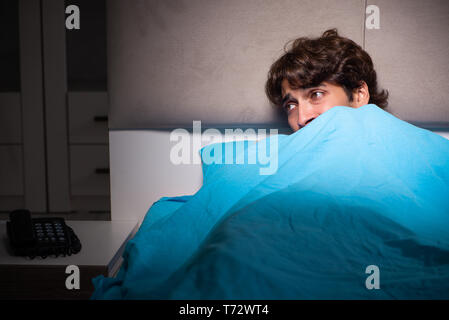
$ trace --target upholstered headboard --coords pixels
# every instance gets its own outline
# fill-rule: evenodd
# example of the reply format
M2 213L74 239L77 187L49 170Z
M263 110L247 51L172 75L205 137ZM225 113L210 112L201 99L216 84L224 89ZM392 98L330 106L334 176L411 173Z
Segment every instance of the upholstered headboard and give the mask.
M380 86L390 91L390 111L405 120L426 124L446 125L449 121L449 103L445 95L449 90L449 2L444 0L421 1L417 0L244 0L139 0L132 1L112 0L107 2L108 10L108 83L110 94L110 129L173 128L191 126L193 120L200 120L207 126L264 124L285 125L285 120L269 104L264 92L264 85L269 67L281 54L285 43L300 36L318 36L326 29L336 27L342 35L349 37L364 47L373 58L380 82ZM365 10L370 4L379 7L379 29L368 29L364 23L372 15Z
M352 39L366 49L373 59L381 87L390 91L389 111L404 120L429 128L449 128L449 103L447 96L449 89L449 0L275 0L111 0L107 3L108 17L108 87L110 103L109 113L111 166L112 218L135 214L141 218L151 204L161 196L192 194L201 184L201 168L197 165L175 166L169 162L169 130L160 129L191 128L193 120L202 120L202 127L287 127L286 119L269 104L263 89L269 67L282 54L285 43L300 36L318 36L328 28L337 28L340 34ZM374 12L372 8L378 9L379 29L370 29Z

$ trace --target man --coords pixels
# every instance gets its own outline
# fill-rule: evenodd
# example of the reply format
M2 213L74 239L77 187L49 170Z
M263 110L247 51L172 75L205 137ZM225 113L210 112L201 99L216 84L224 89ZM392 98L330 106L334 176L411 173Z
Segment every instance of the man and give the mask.
M331 108L337 106L345 106L357 108L370 103L375 104L384 110L387 106L388 92L384 90L378 90L376 73L370 56L358 45L350 39L339 36L336 29L331 29L324 32L321 37L314 39L302 37L295 40L289 50L284 49L285 53L271 66L265 88L267 96L272 103L285 110L288 116L288 122L293 131L297 131Z

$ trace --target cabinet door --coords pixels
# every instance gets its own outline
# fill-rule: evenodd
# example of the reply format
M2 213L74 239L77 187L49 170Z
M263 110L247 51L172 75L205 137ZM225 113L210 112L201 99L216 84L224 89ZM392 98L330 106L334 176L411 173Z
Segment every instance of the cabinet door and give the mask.
M44 81L46 136L46 143L48 191L48 206L50 212L67 212L71 211L70 202L69 175L69 170L66 99L67 87L66 73L65 26L65 5L64 1L42 0L42 7L43 60L44 70Z
M0 92L0 144L21 144L22 142L21 112L20 96L20 92Z
M5 31L0 33L0 170L0 211L10 211L14 209L26 207L34 212L45 212L47 208L46 199L46 177L43 111L42 78L41 31L41 8L39 0L20 1L4 0L0 2L0 30Z
M47 183L45 156L44 102L43 90L42 49L41 18L41 5L39 0L29 0L27 1L19 1L20 39L20 74L21 96L22 126L24 185L25 207L34 212L47 212Z
M0 146L0 196L16 196L23 195L23 171L22 150L21 146Z
M89 145L70 146L71 178L71 194L75 196L105 196L109 195L109 154L107 146Z
M89 1L83 0L69 1L42 0L43 59L44 65L46 137L47 149L48 204L50 212L68 212L105 211L110 208L109 202L108 143L108 96L106 88L106 40L105 1ZM80 9L80 29L66 29L66 7L73 4Z
M93 143L108 144L108 96L107 92L68 92L68 102L69 138L70 144L86 144Z

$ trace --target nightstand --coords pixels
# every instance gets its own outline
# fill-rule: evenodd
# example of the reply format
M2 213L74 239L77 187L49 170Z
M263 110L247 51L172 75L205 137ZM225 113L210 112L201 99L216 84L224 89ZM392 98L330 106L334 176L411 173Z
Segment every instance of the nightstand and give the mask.
M138 221L74 221L66 220L66 224L72 228L80 240L83 247L78 254L62 257L50 256L44 259L40 257L30 259L26 257L12 256L6 231L6 221L0 221L0 299L89 299L94 289L91 279L101 274L110 277L114 277L119 269L122 262L121 257L127 241L133 237L138 228ZM66 289L66 279L73 273L66 273L66 267L73 264L79 268L79 289Z

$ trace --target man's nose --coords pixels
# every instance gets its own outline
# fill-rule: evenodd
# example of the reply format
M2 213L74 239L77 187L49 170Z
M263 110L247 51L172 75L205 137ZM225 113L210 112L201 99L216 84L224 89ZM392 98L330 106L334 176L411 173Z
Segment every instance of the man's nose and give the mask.
M314 115L313 114L309 109L310 108L303 108L299 107L298 110L298 124L300 128L304 127L314 119Z

